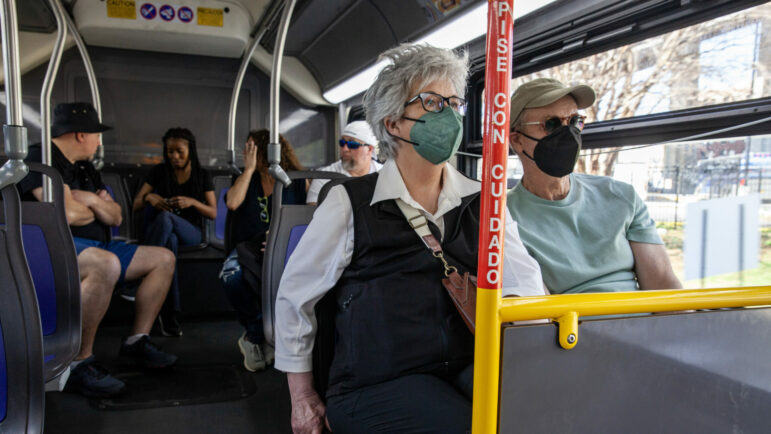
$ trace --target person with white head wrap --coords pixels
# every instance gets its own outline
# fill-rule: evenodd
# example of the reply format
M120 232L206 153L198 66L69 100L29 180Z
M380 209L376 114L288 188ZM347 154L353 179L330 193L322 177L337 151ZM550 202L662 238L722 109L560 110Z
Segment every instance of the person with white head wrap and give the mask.
M339 173L351 177L361 176L378 171L383 166L372 158L377 155L377 139L366 121L354 121L345 126L342 133L342 137L339 142L340 148L340 160L330 165L320 168L319 170ZM318 200L319 193L323 186L329 180L317 179L311 182L307 195L306 203L315 204Z

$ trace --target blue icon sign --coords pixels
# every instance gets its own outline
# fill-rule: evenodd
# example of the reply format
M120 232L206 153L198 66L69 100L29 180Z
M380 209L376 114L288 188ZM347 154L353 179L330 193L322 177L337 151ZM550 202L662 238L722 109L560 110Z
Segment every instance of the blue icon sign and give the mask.
M160 7L159 14L161 18L165 21L170 21L174 19L175 17L175 10L172 6L168 5L164 5Z
M190 8L185 6L186 7L180 7L177 12L179 20L185 23L189 23L193 18L193 12Z
M145 3L140 7L140 12L143 17L148 20L151 20L155 18L157 12L156 8L153 4L149 3Z

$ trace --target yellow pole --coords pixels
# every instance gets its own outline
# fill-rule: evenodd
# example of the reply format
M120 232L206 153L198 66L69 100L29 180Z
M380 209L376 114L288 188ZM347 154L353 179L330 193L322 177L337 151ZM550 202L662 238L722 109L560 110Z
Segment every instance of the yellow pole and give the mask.
M494 433L497 431L498 419L501 323L499 312L501 301L501 289L483 289L478 291L477 296L476 328L475 337L475 362L474 369L472 434Z

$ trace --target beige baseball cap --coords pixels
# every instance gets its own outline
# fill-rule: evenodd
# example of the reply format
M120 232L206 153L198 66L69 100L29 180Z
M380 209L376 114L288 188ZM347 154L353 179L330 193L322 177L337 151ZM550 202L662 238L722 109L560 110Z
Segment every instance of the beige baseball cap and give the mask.
M566 86L558 80L547 78L539 78L525 83L518 87L511 97L510 112L510 126L513 126L525 108L534 108L546 106L554 102L567 95L571 95L575 100L579 109L583 109L592 105L596 98L595 92L590 86L582 84L574 86Z

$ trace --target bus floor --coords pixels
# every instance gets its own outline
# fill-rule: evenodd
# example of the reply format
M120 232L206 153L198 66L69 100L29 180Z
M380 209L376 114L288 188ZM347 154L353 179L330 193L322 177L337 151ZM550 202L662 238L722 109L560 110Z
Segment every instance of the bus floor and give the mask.
M70 433L86 434L95 433L121 434L126 433L154 434L159 433L290 433L290 400L284 374L271 368L259 373L250 373L244 369L241 356L236 343L243 329L234 321L210 320L184 323L184 336L177 338L166 338L155 335L151 338L165 350L178 356L177 366L168 372L145 372L122 361L117 354L122 336L129 332L129 326L100 326L95 347L96 359L127 384L126 393L112 401L88 399L80 395L66 392L47 392L46 397L45 434ZM216 383L223 374L229 378L230 393L222 390L227 387ZM105 402L130 403L133 394L133 409L124 409L132 405L116 406L104 405ZM198 379L210 384L194 384ZM180 400L163 400L171 396Z

